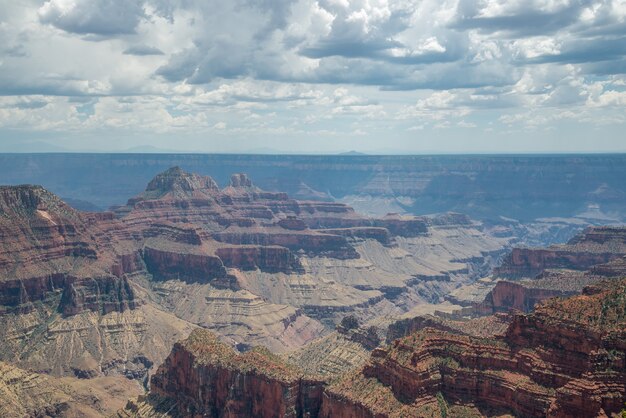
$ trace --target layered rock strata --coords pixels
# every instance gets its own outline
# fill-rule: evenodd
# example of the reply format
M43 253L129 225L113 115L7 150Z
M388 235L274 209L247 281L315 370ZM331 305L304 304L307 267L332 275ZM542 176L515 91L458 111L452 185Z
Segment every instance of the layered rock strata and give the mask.
M490 416L495 413L529 417L609 416L622 410L626 396L626 279L604 282L586 289L584 294L567 299L555 298L540 306L534 314L517 314L502 335L490 338L470 336L458 330L426 327L374 350L369 359L360 369L349 371L340 378L305 378L302 372L259 349L240 355L217 341L216 337L204 331L194 332L189 339L176 345L168 359L152 379L152 393L161 401L169 399L177 409L173 415L192 416L267 416L371 417ZM140 407L123 416L142 416ZM297 362L315 352L290 357Z
M375 350L370 361L357 373L330 386L326 391L320 416L413 416L427 416L438 413L449 404L473 408L478 405L478 413L485 414L488 409L506 411L515 415L540 417L603 416L620 411L626 398L625 307L626 281L608 282L586 291L586 295L563 299L553 299L532 314L516 316L503 337L494 339L476 338L428 328L395 341L387 348Z
M177 343L164 364L152 378L151 390L154 394L174 399L177 411L181 416L230 417L260 417L258 418L317 416L320 407L323 381L306 377L296 369L285 364L266 350L256 349L240 354L218 341L214 335L206 331L197 330L185 342Z

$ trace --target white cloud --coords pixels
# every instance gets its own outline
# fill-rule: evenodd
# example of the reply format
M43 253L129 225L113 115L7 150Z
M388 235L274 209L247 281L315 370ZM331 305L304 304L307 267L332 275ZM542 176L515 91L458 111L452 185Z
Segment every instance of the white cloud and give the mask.
M42 23L49 24L65 31L81 34L91 34L108 36L133 33L138 23L144 16L142 1L95 0L49 0L39 8L37 12Z
M626 3L622 0L592 0L581 2L562 0L505 1L437 0L235 0L226 3L215 0L142 0L126 2L115 0L52 0L42 1L10 2L0 10L0 95L0 135L10 132L85 132L98 136L107 129L132 134L158 133L184 135L219 133L220 137L267 132L285 137L360 135L402 136L419 128L426 135L431 129L491 129L511 126L535 129L582 123L596 127L624 123L624 69L626 65Z

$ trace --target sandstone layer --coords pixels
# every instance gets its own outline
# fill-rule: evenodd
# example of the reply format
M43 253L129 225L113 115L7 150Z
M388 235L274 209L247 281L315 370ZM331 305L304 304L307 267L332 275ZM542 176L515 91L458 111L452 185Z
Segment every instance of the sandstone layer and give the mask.
M499 416L505 414L528 417L610 416L622 410L626 396L626 278L602 282L586 289L582 296L551 299L531 314L516 314L503 335L489 338L472 336L458 329L426 326L373 351L369 359L360 369L349 371L339 378L312 377L263 350L256 349L244 354L237 354L206 331L195 331L190 338L177 345L152 380L152 396L129 404L120 416L149 416L163 405L176 405L166 416L238 416L382 417Z

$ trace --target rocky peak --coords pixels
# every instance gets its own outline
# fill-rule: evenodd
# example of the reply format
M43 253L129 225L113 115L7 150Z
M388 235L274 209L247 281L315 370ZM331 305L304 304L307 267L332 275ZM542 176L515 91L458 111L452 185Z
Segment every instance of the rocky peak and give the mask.
M188 194L195 191L218 191L219 189L215 181L210 177L185 172L180 167L176 166L158 174L151 180L146 189L146 192L159 195L164 195L169 193L180 194Z
M588 228L582 233L572 238L568 243L568 245L584 244L595 244L606 245L607 243L622 244L626 244L626 229L622 226L594 226Z
M236 173L231 175L230 182L230 187L237 188L252 188L253 186L252 182L247 175L248 174L242 173Z
M45 213L55 213L59 215L74 217L78 216L75 210L66 204L57 196L40 186L34 185L21 185L17 186L0 186L0 215L15 216L29 216L38 211Z

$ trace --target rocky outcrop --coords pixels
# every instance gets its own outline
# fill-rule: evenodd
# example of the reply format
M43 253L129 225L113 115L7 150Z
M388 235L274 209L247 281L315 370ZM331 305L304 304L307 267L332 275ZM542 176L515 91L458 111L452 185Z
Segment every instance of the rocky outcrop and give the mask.
M199 246L202 242L202 232L199 226L191 224L163 222L158 222L151 225L143 231L143 238L158 238L173 242Z
M370 362L359 372L333 384L327 389L321 416L426 416L425 409L445 406L447 402L469 406L480 405L518 415L533 417L603 416L620 411L626 398L626 316L623 309L626 296L626 280L605 283L581 296L564 299L552 299L538 308L536 313L516 316L503 337L495 339L469 337L429 328L395 341L387 348L374 350Z
M546 269L561 269L585 270L595 265L608 262L619 255L612 252L589 253L573 250L551 249L514 248L511 253L504 261L502 266L494 270L494 275L498 277L507 277L511 278L528 277L534 277Z
M617 258L621 258L626 252L626 227L591 227L575 237L566 244L553 246L546 248L514 248L511 253L504 261L501 267L494 270L494 275L500 277L518 278L523 277L533 277L547 269L557 269L586 270L595 265L606 263Z
M238 173L231 175L230 182L230 187L239 188L249 188L253 187L253 186L252 182L245 173Z
M125 277L121 278L110 276L83 278L78 278L66 275L58 311L67 316L75 315L87 310L103 314L107 314L111 312L124 312L125 310L134 309L140 302L136 297L131 285Z
M226 267L237 268L241 270L259 270L271 273L281 272L286 273L298 272L303 273L304 269L296 256L287 248L279 246L234 246L230 247L221 247L216 250L216 254L222 261Z
M488 293L483 302L475 306L475 313L479 315L491 315L499 312L504 313L514 310L525 312L529 312L539 303L544 300L554 297L572 296L577 292L552 289L544 289L540 287L532 287L532 282L521 282L499 281L492 290Z
M146 246L143 251L144 259L148 270L155 280L163 281L168 280L179 280L191 283L211 283L215 285L224 281L227 277L227 271L222 261L219 257L201 253L187 252Z
M323 381L305 377L292 366L286 364L265 350L257 349L240 354L217 340L209 331L199 330L192 333L188 339L175 345L170 355L152 378L151 391L158 395L175 400L178 413L187 416L226 417L260 417L258 418L317 416L320 407Z
M131 286L123 275L142 268L136 252L123 253L116 248L114 232L102 231L100 223L113 222L112 218L102 215L86 216L69 207L57 197L39 186L0 187L0 313L17 313L26 314L34 310L38 302L49 304L64 315L74 315L86 310L103 313L133 309L138 303Z
M341 259L359 258L359 255L343 236L320 233L316 231L304 231L297 233L294 232L288 233L280 231L264 230L253 230L228 230L214 234L214 238L218 241L230 244L245 245L272 246L280 246L288 248L293 251L303 251L312 256L323 256Z
M296 216L290 215L286 218L278 221L278 225L282 228L290 230L295 230L299 231L304 230L308 227L303 220L296 217Z
M219 188L213 179L209 177L185 172L179 167L175 166L155 176L149 183L146 188L146 195L152 198L160 198L166 195L180 197L190 197L195 193L206 193L210 195L219 191Z
M428 227L426 222L424 219L415 217L408 217L390 216L388 215L382 219L373 221L373 225L386 228L390 233L392 235L404 237L414 237L426 234L428 231Z

